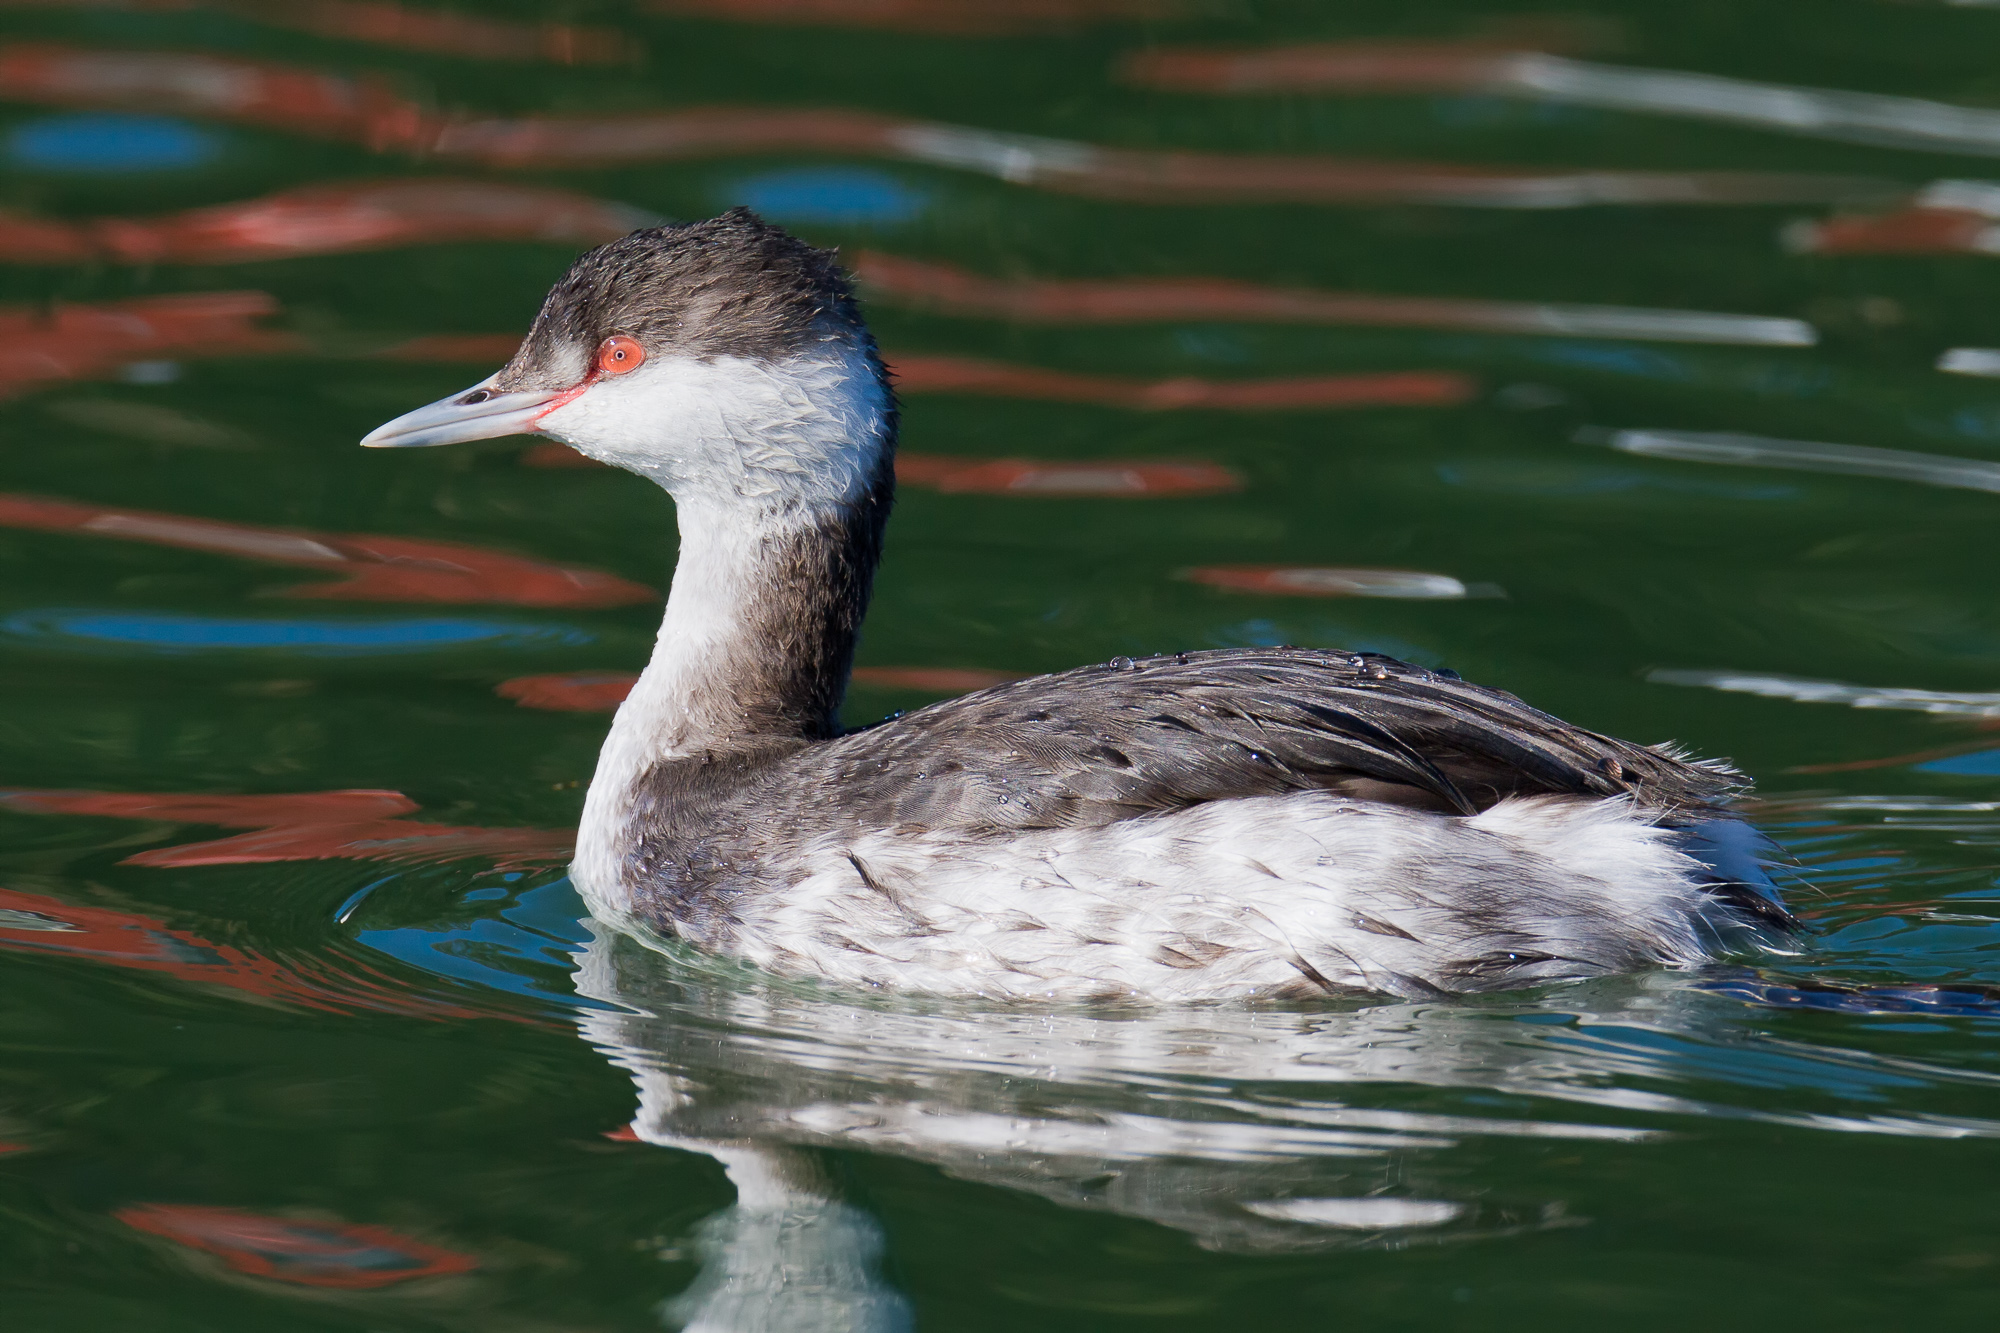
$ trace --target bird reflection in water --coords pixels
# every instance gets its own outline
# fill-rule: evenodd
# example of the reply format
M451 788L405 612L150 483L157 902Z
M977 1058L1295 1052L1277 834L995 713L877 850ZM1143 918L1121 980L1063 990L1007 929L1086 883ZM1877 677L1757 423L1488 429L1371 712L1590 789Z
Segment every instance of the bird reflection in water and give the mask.
M580 1035L634 1077L638 1105L630 1127L611 1137L708 1155L725 1167L739 1199L695 1230L700 1276L662 1312L690 1330L895 1330L910 1326L910 1307L882 1276L880 1226L834 1188L817 1155L827 1149L859 1150L923 1163L958 1179L1175 1228L1208 1250L1267 1254L1487 1240L1588 1223L1561 1197L1492 1189L1445 1155L1469 1141L1500 1138L1642 1146L1699 1123L1746 1120L1823 1131L1931 1138L2000 1137L2000 1123L1913 1105L1991 1076L1771 1035L1768 1008L2000 1015L2000 996L1981 986L1854 986L1738 968L1614 978L1470 1002L1334 1001L1291 1007L1213 1006L1117 1011L842 995L772 979L667 942L641 942L587 922L594 937L577 956L576 991L605 1007L581 1011ZM1715 1079L1714 1048L1751 1045L1763 1055L1753 1080ZM1397 1109L1397 1091L1421 1090L1423 1111ZM1696 1069L1706 1099L1682 1093Z
M601 928L579 957L578 993L607 1007L582 1012L581 1035L634 1076L639 1108L624 1137L715 1157L738 1190L737 1204L698 1227L699 1278L666 1312L695 1330L907 1328L910 1311L875 1266L882 1242L875 1221L832 1189L815 1150L856 1148L923 1162L960 1179L1024 1191L1066 1206L1140 1218L1184 1232L1215 1251L1278 1252L1463 1238L1572 1224L1560 1199L1476 1203L1443 1196L1442 1177L1426 1183L1423 1158L1478 1133L1626 1143L1654 1137L1649 1128L1411 1113L1346 1105L1324 1094L1327 1083L1410 1082L1506 1089L1550 1076L1532 1067L1555 1053L1518 1042L1520 1025L1406 1003L1295 1009L1232 1007L1124 1012L1023 1009L833 996L664 945L661 952Z

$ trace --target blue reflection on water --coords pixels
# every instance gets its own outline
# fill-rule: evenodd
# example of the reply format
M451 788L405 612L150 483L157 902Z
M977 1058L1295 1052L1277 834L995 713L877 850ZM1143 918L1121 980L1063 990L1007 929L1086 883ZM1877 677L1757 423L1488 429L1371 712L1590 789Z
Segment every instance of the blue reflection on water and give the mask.
M364 930L357 935L359 942L427 972L486 987L541 998L557 998L568 1004L604 1007L575 995L570 984L575 952L591 939L581 920L588 912L566 877L521 892L500 912L450 924ZM489 887L465 894L466 901L490 900L497 891Z
M323 619L223 617L140 611L40 610L17 613L0 621L0 634L23 639L68 639L90 644L136 647L166 654L235 649L281 650L307 656L359 655L419 651L470 644L513 647L573 646L593 642L593 636L577 628L452 617L373 619Z
M838 224L903 222L921 213L928 196L883 171L846 167L811 167L770 172L734 182L728 191L731 201L744 204L769 219L785 222Z
M180 120L154 116L103 114L78 114L37 119L13 128L6 138L6 155L15 165L44 170L105 173L186 168L204 164L218 155L221 142L212 134Z
M1684 382L1695 378L1692 368L1682 359L1651 348L1608 342L1581 342L1563 340L1538 344L1527 350L1536 359L1545 362L1669 382Z
M1888 1102L1895 1091L1924 1087L1931 1081L1922 1073L1842 1057L1838 1050L1768 1044L1719 1044L1706 1034L1650 1028L1634 1023L1596 1021L1573 1030L1552 1032L1545 1039L1550 1047L1574 1051L1579 1059L1596 1068L1623 1067L1639 1075L1668 1070L1677 1078L1712 1080L1741 1087L1822 1089L1849 1101ZM1831 994L1727 980L1694 982L1690 988L1762 1005L1789 1007L1790 996ZM1872 1014L1879 1010L1845 1005L1814 1005Z
M1692 988L1766 1007L1815 1009L1866 1015L1925 1014L1938 1016L2000 1018L2000 988L1973 983L1915 983L1900 985L1854 985L1818 980L1790 980L1747 971L1738 974L1699 981Z
M1932 760L1915 765L1915 770L1920 772L1970 776L2000 776L2000 748Z
M1233 329L1202 326L1194 326L1175 330L1174 342L1182 353L1201 359L1231 363L1244 363L1253 359L1253 349L1241 332Z
M1606 120L1604 113L1595 109L1565 104L1557 101L1502 97L1489 94L1469 94L1434 98L1430 102L1431 115L1441 123L1455 127L1502 128L1588 125Z

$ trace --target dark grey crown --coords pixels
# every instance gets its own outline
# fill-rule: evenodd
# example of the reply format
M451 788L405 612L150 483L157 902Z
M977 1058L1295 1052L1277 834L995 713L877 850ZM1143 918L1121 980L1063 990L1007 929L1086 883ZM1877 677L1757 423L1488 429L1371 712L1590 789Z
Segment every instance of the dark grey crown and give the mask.
M867 336L849 285L833 251L816 249L741 207L705 221L643 229L582 255L551 290L520 350L496 378L495 387L506 391L568 387L580 379L600 341L615 334L637 338L650 355L775 358L790 355L828 338Z

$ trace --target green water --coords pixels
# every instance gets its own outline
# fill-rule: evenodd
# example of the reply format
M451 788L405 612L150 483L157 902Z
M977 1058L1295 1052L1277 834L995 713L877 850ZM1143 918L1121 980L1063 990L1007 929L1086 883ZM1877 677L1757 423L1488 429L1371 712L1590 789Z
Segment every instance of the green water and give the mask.
M1026 18L1002 35L643 14L624 4L454 6L459 16L590 25L625 35L614 64L491 59L332 35L341 6L265 23L248 7L7 7L8 42L216 58L162 93L106 81L57 97L12 65L0 80L0 298L0 682L0 1316L9 1330L223 1330L1038 1329L1975 1328L2000 1282L2000 1026L1980 985L2000 985L2000 606L1994 591L2000 385L1933 369L1945 349L2000 346L2000 260L1977 253L1795 253L1778 239L1797 220L1895 212L1929 181L2000 178L1978 143L1875 142L1474 87L1216 94L1138 88L1112 74L1136 50L1490 38L1587 62L1979 106L2000 105L2000 12L1909 2L1598 4L1554 19L1498 4L1194 4L1065 25L942 0L911 13ZM1732 757L1758 782L1757 820L1798 859L1811 935L1799 955L1450 1003L1036 1013L826 994L594 936L561 866L607 715L519 706L495 687L524 676L637 670L659 614L654 601L450 593L424 600L300 595L394 560L358 551L356 533L473 547L661 587L673 555L669 502L625 473L525 466L523 439L407 454L354 448L372 425L479 379L494 360L399 356L410 338L519 332L580 242L430 237L251 257L30 250L7 226L162 216L317 185L391 178L539 185L683 219L748 200L812 239L1017 281L1200 277L1321 291L1732 313L1808 321L1813 347L1196 316L1082 325L943 312L875 291L868 312L886 349L1155 383L1447 371L1473 386L1459 406L1168 410L917 390L905 403L904 449L955 460L1197 460L1231 469L1241 487L1203 496L904 491L861 664L1025 674L1149 650L1284 642L1374 649L1457 670L1597 729ZM1013 171L797 142L663 160L510 167L401 150L359 131L216 107L257 63L361 80L442 117L631 116L689 106L828 108L1115 147L1581 172L1771 171L1870 178L1845 202L1496 208L1426 202L1101 197ZM59 331L81 306L226 290L267 292L272 309L209 341ZM1184 575L1207 566L1406 569L1456 579L1465 597L1318 597L1220 588ZM1765 442L1734 461L1630 452L1633 431L1735 434ZM877 679L850 695L856 723L937 697ZM404 795L192 809L166 795L283 796L359 789ZM1900 463L1769 441L1902 451Z

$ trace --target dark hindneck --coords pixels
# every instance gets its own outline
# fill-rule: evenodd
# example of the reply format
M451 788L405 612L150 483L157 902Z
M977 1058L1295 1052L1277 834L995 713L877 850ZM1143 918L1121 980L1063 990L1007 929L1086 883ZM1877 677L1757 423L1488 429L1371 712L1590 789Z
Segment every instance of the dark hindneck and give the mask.
M837 713L848 682L856 637L868 604L894 489L890 461L885 456L866 490L854 500L820 507L752 511L687 503L680 508L681 553L654 657L613 726L653 761L830 737L838 731Z
M732 740L823 739L839 734L838 712L848 685L858 633L868 607L893 488L886 483L857 502L814 516L803 525L767 535L758 545L754 588L743 605L740 626L742 650L717 663L709 683L711 713L720 723L712 738L726 747Z

